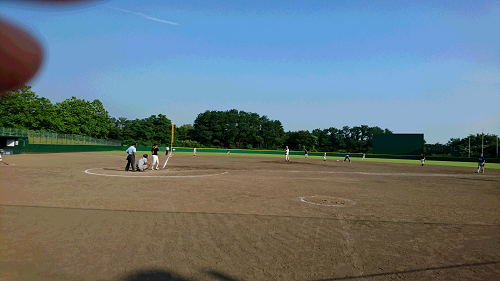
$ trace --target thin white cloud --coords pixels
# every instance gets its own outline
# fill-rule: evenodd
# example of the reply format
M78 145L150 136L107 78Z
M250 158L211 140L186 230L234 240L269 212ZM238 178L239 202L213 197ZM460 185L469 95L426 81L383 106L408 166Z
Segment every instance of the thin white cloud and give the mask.
M107 8L108 8L120 11L137 15L149 20L153 20L154 21L172 25L180 25L177 23L168 21L161 19L156 18L145 14L136 12L130 11L127 10L108 6Z

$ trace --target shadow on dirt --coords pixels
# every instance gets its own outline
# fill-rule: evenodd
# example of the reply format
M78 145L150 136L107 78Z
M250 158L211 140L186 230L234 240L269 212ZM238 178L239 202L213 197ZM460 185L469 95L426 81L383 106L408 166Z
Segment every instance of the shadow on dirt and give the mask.
M120 281L174 281L198 281L195 279L181 276L181 275L171 271L166 271L162 269L144 269L118 278L115 280ZM242 281L239 279L237 279L220 272L213 270L208 270L204 272L213 279L223 281Z
M155 281L164 280L189 281L193 281L193 279L183 277L178 274L171 272L166 271L159 269L148 269L142 270L136 272L117 279L115 280L126 281Z
M288 161L288 162L284 160L275 160L273 161L261 161L261 163L266 163L283 164L291 165L294 164L299 164L310 165L313 163L307 162L302 162Z
M113 168L102 168L102 170L111 171L119 171L128 172L124 170L125 169Z
M236 278L231 277L219 272L212 270L205 272L208 274L212 277L219 280L224 281L239 281L239 279L234 279Z
M495 179L491 179L477 178L458 178L464 180L479 181L484 181L495 182L499 182L500 180Z
M499 264L500 261L490 261L488 262L476 263L462 264L446 266L438 267L433 267L418 269L398 271L382 273L353 276L339 277L320 279L310 280L313 281L324 281L347 280L369 278L386 276L395 275L408 274L426 271L441 270L466 267L483 266L488 265Z

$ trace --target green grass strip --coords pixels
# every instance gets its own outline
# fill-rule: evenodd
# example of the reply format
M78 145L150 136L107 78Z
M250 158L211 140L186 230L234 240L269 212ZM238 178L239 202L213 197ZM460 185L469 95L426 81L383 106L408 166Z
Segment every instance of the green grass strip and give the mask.
M396 159L374 158L367 158L363 160L360 158L351 158L351 161L356 162L374 162L391 163L406 164L421 165L420 159L411 160L407 159ZM284 158L284 155L268 154L235 153L228 154L222 153L202 152L198 152L197 155L203 155L224 156L229 157L233 156L256 157L261 157ZM438 161L432 160L426 160L425 165L446 166L477 168L477 163L473 162ZM102 152L94 152L92 153L103 155L126 155L124 151L106 151ZM500 169L500 163L488 163L488 159L486 159L486 169ZM327 155L327 161L337 161L335 160L343 161L344 157L337 157L333 156L331 157ZM192 155L192 152L175 152L175 155ZM291 155L290 159L304 159L304 156ZM309 159L318 159L323 160L323 156L309 156ZM142 153L138 153L139 156L145 153L150 154L146 152ZM165 156L164 154L159 156Z

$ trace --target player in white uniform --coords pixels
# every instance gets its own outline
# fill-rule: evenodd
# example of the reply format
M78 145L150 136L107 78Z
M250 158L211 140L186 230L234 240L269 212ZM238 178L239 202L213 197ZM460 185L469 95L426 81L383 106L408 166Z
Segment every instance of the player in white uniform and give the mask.
M285 159L285 161L289 161L289 150L288 146L286 146Z
M196 156L197 149L198 148L194 147L193 152L193 156Z
M327 155L325 151L324 153L324 161L326 161L326 155Z
M151 165L152 164L146 161L148 161L147 159L148 155L144 153L143 158L142 158L137 162L136 167L137 171L139 171L143 172L148 169Z

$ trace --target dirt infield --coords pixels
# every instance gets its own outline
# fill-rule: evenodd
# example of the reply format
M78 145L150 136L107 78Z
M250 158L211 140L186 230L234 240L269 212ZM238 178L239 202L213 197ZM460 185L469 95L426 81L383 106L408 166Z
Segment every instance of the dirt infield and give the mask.
M410 165L355 161L348 163L318 159L293 158L287 163L280 158L265 158L222 155L175 156L170 159L166 170L139 172L125 172L126 157L99 153L68 153L37 155L14 155L3 158L11 165L0 165L0 280L322 280L393 280L498 280L500 275L500 170L486 170L486 174L474 174L475 169L455 167ZM165 159L160 155L161 165Z

